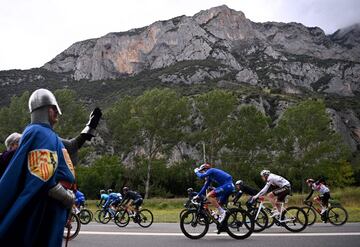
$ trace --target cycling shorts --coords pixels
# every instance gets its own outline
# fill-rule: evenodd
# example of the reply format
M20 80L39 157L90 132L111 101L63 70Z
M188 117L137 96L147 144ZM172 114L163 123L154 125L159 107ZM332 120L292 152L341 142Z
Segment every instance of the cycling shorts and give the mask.
M143 198L139 198L134 200L133 200L131 204L132 205L136 206L134 207L138 209L142 204L143 202Z
M235 187L233 183L228 183L226 184L225 184L216 188L214 191L215 195L218 199L220 204L224 205L225 203L226 205L229 195L231 195L235 189Z
M279 188L273 190L272 192L276 197L277 195L277 201L282 202L284 202L286 196L290 194L291 190L290 187L286 186Z
M328 192L324 193L325 194L319 196L321 201L324 206L327 206L328 204L328 202L330 198L330 194L331 193Z

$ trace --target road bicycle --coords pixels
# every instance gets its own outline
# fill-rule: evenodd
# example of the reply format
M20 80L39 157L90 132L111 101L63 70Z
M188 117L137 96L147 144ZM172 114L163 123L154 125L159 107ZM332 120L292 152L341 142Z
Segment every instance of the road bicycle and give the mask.
M120 227L124 227L128 225L132 218L133 222L139 224L141 227L146 228L151 226L153 222L153 216L152 212L148 209L143 209L140 207L139 211L136 213L132 210L130 206L122 206L118 209L114 218L115 224L119 226Z
M233 204L238 207L246 210L253 216L254 220L254 232L260 232L264 230L269 227L270 227L269 224L274 224L273 220L270 216L269 218L268 215L264 209L263 208L259 209L258 210L258 206L255 206L248 203L246 204L246 208L244 208L241 206L241 202L237 202ZM259 200L263 200L263 197L259 197ZM255 203L259 203L258 199Z
M80 209L77 209L76 215L77 214L80 220L81 224L87 224L91 222L93 218L93 213L88 209L83 206L80 206Z
M192 200L192 202L197 208L187 210L182 216L180 220L180 226L181 230L185 236L191 239L200 239L207 234L211 220L217 225L218 234L222 232L227 232L229 236L230 236L236 239L243 239L247 238L252 234L254 227L254 221L251 215L246 211L240 208L230 208L224 207L226 215L223 221L219 223L217 215L213 211L209 209L208 205L205 200L196 201Z
M295 206L285 207L285 203L287 202L287 197L284 202L280 202L281 208L280 213L276 216L272 216L273 212L271 208L265 206L264 201L264 197L259 197L256 202L255 205L251 211L251 215L253 215L254 219L259 230L258 231L264 230L264 229L269 227L269 224L273 225L273 224L284 227L288 230L292 232L299 232L303 231L306 227L308 223L308 219L307 215L303 209L299 207ZM267 214L268 220L266 220L265 214Z
M317 214L319 214L321 218L321 220L325 223L329 222L333 225L338 226L340 226L346 223L348 218L348 214L345 208L342 207L340 203L336 203L335 201L331 200L329 202L329 208L324 212L326 213L322 214L320 209L315 207L312 201L304 201L305 205L308 205L301 208L306 212L308 219L308 225L312 225L316 222L317 216Z
M79 218L72 210L69 214L66 222L64 230L63 237L67 241L74 239L78 234L80 230L81 226L81 223Z
M111 206L104 208L96 211L95 216L95 217L97 216L98 221L103 224L107 224L109 221L113 219L114 221L117 211L117 210Z

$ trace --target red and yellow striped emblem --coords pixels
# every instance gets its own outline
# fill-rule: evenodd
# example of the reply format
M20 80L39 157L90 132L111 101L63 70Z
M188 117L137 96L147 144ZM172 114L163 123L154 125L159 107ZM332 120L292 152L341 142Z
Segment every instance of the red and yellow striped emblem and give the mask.
M64 148L63 150L62 148L63 155L66 163L69 169L74 177L75 179L75 170L72 162L67 150Z
M34 150L28 153L28 169L30 173L45 182L49 180L53 175L57 167L58 163L58 157L56 152L50 150L44 149L37 149L39 150Z

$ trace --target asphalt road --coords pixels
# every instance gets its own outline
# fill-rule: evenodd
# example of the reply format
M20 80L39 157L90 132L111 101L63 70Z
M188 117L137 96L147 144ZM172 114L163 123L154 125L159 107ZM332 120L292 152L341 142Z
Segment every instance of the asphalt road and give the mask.
M273 227L260 233L254 233L248 238L244 240L237 240L233 239L225 233L218 235L213 232L214 228L210 228L206 236L198 240L192 240L185 237L180 230L179 224L173 223L157 223L145 229L133 223L124 228L117 227L113 222L105 225L97 223L91 223L87 225L82 225L80 233L76 238L68 243L68 247L87 247L98 246L105 247L110 246L153 247L215 247L219 246L234 247L260 246L273 247L299 247L324 246L329 247L336 246L359 246L360 240L360 223L348 223L343 226L338 227L327 224L317 224L307 228L302 233L289 233L286 229L279 227Z

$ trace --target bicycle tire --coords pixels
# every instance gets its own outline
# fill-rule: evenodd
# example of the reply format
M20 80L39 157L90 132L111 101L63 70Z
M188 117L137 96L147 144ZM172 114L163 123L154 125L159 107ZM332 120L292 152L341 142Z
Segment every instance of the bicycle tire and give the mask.
M333 206L329 208L326 214L327 215L327 219L331 224L336 226L340 226L346 223L348 218L348 214L346 210L346 209L341 206ZM340 222L339 220L340 217Z
M114 220L116 225L120 227L124 227L128 225L130 220L130 219L129 215L127 211L123 209L121 209L116 212L115 218Z
M299 232L303 231L306 227L308 221L307 216L303 209L293 206L294 207L289 207L284 210L281 215L281 220L285 220L285 222L283 222L279 221L281 226L282 225L288 230L292 232Z
M99 209L95 211L94 215L93 219L94 218L97 223L101 223L99 220L99 215L102 210Z
M105 224L106 224L110 221L111 217L110 216L110 212L107 211L109 210L101 210L99 213L98 218L100 223Z
M183 234L187 237L191 239L199 239L206 235L208 231L209 227L208 217L202 213L198 213L196 209L192 209L194 210L189 210L183 214L180 220L180 228ZM203 222L200 225L199 222ZM200 226L199 228L197 227Z
M72 240L73 239L79 234L81 226L81 223L79 218L75 213L71 213L70 217L67 221L66 225L64 229L63 236L64 239ZM68 237L68 232L70 226L70 233ZM71 225L68 225L69 224Z
M93 217L92 212L90 210L86 209L81 209L78 215L79 218L82 225L83 224L85 225L91 222Z
M254 217L254 232L260 232L264 230L268 227L269 218L266 212L262 209L261 209L256 219ZM254 216L255 217L256 215L256 211Z
M139 211L138 214L135 219L136 219L139 221L137 222L141 227L146 228L147 228L151 226L153 222L153 215L151 211L147 209L143 209Z
M226 224L226 231L228 235L235 239L245 239L247 238L253 233L254 229L254 221L253 217L250 213L245 210L237 208L232 208L230 209L229 209L226 215L224 220Z
M309 226L313 225L316 221L317 217L317 213L313 208L308 206L306 206L302 207L302 208L306 214L308 218L308 226Z
M186 209L182 209L179 214L179 219L181 219L182 215L187 211L190 209L184 208Z

